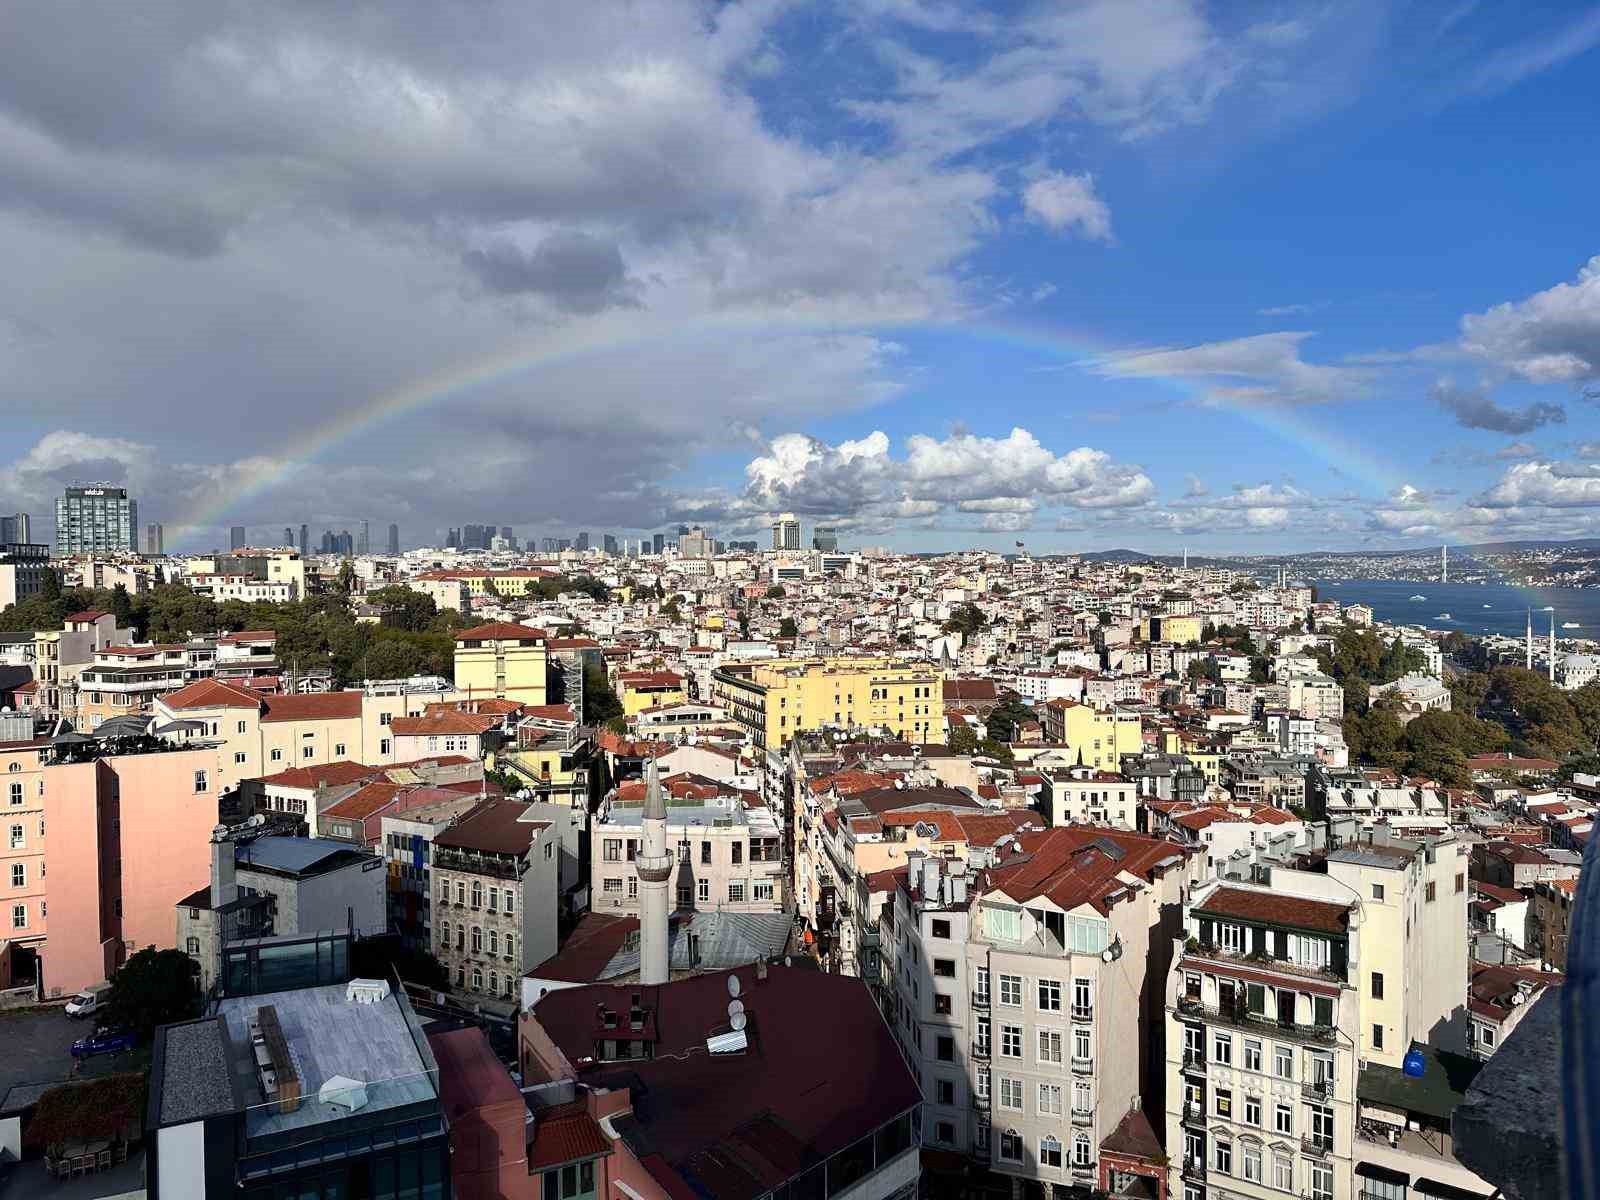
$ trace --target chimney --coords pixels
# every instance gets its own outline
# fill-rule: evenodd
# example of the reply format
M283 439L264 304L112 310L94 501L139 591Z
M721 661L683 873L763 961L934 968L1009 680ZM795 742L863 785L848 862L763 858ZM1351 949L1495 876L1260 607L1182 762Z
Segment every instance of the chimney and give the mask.
M217 825L212 835L211 858L210 900L213 909L238 899L238 890L235 873L236 868L234 843L228 836L227 826Z

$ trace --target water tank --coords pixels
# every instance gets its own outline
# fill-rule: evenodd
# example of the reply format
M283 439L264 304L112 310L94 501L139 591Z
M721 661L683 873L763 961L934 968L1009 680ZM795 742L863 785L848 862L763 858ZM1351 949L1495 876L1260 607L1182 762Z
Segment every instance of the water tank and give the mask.
M1425 1075L1426 1067L1426 1058L1420 1050L1412 1049L1405 1056L1403 1062L1403 1072L1406 1076L1414 1078L1421 1078Z

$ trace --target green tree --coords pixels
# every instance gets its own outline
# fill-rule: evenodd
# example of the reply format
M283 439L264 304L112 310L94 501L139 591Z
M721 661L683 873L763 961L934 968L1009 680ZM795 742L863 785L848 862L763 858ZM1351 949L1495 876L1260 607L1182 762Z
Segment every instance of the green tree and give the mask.
M979 743L979 738L976 732L969 726L964 723L956 726L952 729L947 740L947 744L952 753L962 756L970 756L976 753Z
M1269 682L1270 678L1270 664L1268 659L1263 656L1257 655L1251 659L1249 679L1252 683L1261 684Z
M779 637L792 639L799 637L799 630L796 622L793 617L786 616L780 621L779 633Z
M62 581L60 573L53 567L47 567L44 572L41 581L40 597L46 601L51 602L59 600L62 595Z
M385 610L384 623L394 628L416 632L432 630L439 610L433 597L404 586L388 586L368 593L366 598L369 603Z
M334 586L336 593L346 599L352 596L355 590L356 578L353 563L347 559L341 563ZM492 589L492 579L490 585Z
M766 590L764 594L765 598L769 600L781 599L785 597L786 592L783 586L778 584L772 584Z
M583 693L584 719L586 724L597 726L623 717L623 706L612 687L603 666L590 665L585 668L583 675Z
M114 617L117 627L125 628L133 625L134 606L126 586L118 582L112 589L110 610Z
M1222 683L1220 667L1214 659L1208 658L1197 658L1190 662L1186 670L1186 677L1192 682L1207 681L1215 683Z
M183 952L175 949L158 950L150 946L133 955L112 977L101 1023L108 1028L133 1033L142 1041L150 1038L157 1026L186 1019L196 1010L198 998L196 984L199 974L199 964Z
M1021 723L1038 719L1033 710L1023 703L1020 697L1014 692L1008 692L999 704L988 715L985 723L988 737L997 742L1012 742L1017 738Z
M988 621L982 610L975 603L965 602L956 607L942 628L945 633L960 633L966 638L986 627Z

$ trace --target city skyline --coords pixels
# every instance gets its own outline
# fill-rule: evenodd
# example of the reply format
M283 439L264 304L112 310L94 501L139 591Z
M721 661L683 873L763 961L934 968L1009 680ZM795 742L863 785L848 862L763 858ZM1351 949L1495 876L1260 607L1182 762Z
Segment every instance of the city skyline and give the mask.
M1600 164L1547 147L1584 144L1599 96L1600 17L1576 5L1396 10L1378 3L1209 6L1186 0L986 8L872 4L802 19L781 6L709 19L686 0L619 24L606 5L586 6L553 29L519 5L485 8L480 39L439 38L394 12L331 17L314 31L323 69L288 95L261 72L308 34L296 10L266 6L255 23L105 19L90 38L69 36L67 13L32 11L7 42L0 116L28 133L0 153L19 189L0 197L0 247L24 284L0 311L0 377L13 449L0 463L0 509L44 513L67 478L108 478L141 497L176 550L222 545L231 525L270 529L294 511L316 528L355 528L366 510L439 541L461 511L495 511L516 529L645 531L696 522L759 541L779 511L899 550L1144 547L1248 552L1586 534L1600 529L1600 434L1588 396L1600 385L1600 250L1587 214ZM440 98L459 134L438 145L394 90L401 80ZM490 93L535 112L556 97L590 121L507 123ZM389 143L430 146L399 178ZM224 97L197 126L186 88ZM627 64L647 61L666 92L645 94ZM235 37L261 54L208 55Z

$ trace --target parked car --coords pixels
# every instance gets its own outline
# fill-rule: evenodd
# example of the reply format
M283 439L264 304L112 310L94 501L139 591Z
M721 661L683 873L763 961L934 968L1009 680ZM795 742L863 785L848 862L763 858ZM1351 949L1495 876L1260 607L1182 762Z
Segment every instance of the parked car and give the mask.
M71 1053L74 1058L84 1058L105 1053L114 1053L132 1049L137 1043L137 1037L134 1033L99 1030L93 1035L79 1039L72 1044Z
M68 1001L64 1011L69 1017L80 1019L91 1015L103 1007L106 1002L110 989L110 983L101 983L85 989Z

